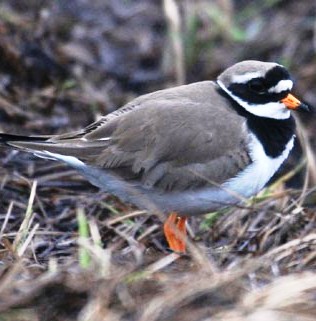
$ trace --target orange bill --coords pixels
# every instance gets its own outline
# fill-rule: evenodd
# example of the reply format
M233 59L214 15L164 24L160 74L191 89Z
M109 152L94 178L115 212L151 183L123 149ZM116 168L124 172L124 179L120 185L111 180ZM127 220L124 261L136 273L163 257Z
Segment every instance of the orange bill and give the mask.
M296 110L296 109L300 109L309 110L308 106L307 105L303 103L299 100L293 95L292 94L288 94L288 95L280 101L289 109Z
M164 224L164 233L168 243L169 247L175 252L181 253L185 253L186 249L186 218L180 216L176 213L171 213L167 219Z

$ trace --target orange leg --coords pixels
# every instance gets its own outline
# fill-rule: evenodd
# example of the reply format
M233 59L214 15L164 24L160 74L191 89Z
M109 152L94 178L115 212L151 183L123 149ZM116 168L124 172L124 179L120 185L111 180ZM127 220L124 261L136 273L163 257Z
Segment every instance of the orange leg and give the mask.
M177 215L177 213L171 213L167 219L164 224L164 233L170 248L171 249L176 252L185 253L186 249L186 227L185 223L187 219L186 217L182 217Z

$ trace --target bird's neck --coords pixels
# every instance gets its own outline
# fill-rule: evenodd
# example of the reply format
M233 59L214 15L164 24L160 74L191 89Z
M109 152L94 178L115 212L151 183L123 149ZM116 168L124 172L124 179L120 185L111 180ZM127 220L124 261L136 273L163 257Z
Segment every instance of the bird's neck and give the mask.
M293 117L290 113L288 118L282 119L277 119L259 116L253 114L248 111L244 108L237 102L224 90L218 84L217 89L218 93L226 99L228 100L229 106L235 110L242 117L246 118L246 122L247 128L251 133L255 135L262 145L267 156L274 158L280 156L285 149L290 140L295 136L295 122Z

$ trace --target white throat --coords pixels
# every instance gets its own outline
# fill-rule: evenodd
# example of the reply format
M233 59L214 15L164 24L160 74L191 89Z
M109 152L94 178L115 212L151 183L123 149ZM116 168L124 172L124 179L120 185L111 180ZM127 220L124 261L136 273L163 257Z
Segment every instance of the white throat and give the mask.
M290 110L286 108L286 107L283 103L279 102L274 102L263 104L257 104L253 105L249 104L237 96L230 92L220 80L217 80L217 83L220 87L223 90L235 101L246 110L250 113L255 115L257 116L270 118L277 119L286 119L290 117Z

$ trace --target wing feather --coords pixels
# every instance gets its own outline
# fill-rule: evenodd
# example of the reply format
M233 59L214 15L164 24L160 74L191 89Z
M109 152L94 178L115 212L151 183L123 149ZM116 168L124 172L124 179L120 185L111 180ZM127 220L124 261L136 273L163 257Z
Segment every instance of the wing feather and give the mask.
M163 190L188 189L213 183L219 184L234 176L251 161L247 151L247 137L245 129L245 119L236 113L227 100L217 93L216 86L213 82L207 81L164 90L141 96L114 112L104 117L80 131L48 138L32 139L14 139L8 142L13 146L36 152L43 151L74 157L91 165L111 170L126 180L135 179L142 183L147 188L157 187Z

